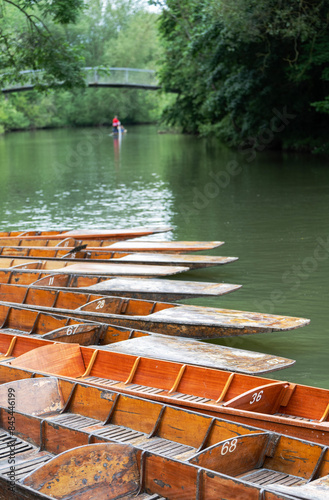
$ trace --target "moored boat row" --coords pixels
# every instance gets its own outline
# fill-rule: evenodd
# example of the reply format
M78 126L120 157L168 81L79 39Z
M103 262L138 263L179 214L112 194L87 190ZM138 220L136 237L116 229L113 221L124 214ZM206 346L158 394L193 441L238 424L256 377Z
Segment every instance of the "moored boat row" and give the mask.
M14 489L25 498L111 498L190 499L261 500L326 499L329 468L329 391L262 377L258 374L289 366L294 361L218 346L212 362L207 359L209 346L184 337L197 339L296 329L309 323L309 319L176 304L158 300L198 296L198 287L189 283L135 277L178 272L232 262L237 258L180 255L182 252L214 248L223 242L166 242L126 240L142 234L106 233L98 230L51 232L44 234L0 234L0 385L0 410L3 446L8 438L8 393L15 394L16 443L19 467ZM236 291L240 285L216 284L215 295ZM0 461L0 484L8 485L8 472ZM207 294L207 284L201 284L202 294Z

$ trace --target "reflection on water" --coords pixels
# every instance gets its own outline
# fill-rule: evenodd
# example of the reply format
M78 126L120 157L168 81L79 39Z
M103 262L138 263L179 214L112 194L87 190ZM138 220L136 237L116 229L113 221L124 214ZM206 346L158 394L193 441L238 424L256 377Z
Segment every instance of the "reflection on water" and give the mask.
M16 133L0 138L1 201L0 212L3 228L92 227L105 228L155 224L172 225L174 232L155 237L159 239L223 240L227 243L209 254L238 256L240 260L229 265L186 273L174 279L243 284L242 290L223 297L187 301L198 304L311 318L311 326L289 332L260 334L216 341L221 344L283 356L298 360L292 368L275 373L275 377L329 388L327 353L329 345L327 310L327 292L329 273L329 232L328 228L329 172L326 162L319 158L277 153L258 154L253 162L248 163L237 153L220 147L211 141L176 135L159 135L153 127L133 127L117 144L107 128ZM227 177L229 167L232 173Z

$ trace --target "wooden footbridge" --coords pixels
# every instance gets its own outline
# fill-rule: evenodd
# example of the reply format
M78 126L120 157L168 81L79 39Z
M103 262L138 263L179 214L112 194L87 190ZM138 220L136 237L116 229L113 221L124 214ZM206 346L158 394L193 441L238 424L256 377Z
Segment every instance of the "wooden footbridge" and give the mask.
M100 88L101 87L128 88L150 90L157 90L161 88L158 83L155 70L128 68L98 68L84 67L86 86ZM2 93L7 93L33 90L38 85L43 84L43 77L44 73L41 69L36 71L30 70L20 72L21 77L19 82L13 81L4 88L1 89Z

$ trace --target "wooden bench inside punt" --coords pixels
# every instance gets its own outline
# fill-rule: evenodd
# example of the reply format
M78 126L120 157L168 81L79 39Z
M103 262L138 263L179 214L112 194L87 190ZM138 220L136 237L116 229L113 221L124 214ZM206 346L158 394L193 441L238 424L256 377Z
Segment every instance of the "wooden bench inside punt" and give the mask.
M4 429L8 428L8 394L14 394L17 432L21 437L28 434L28 440L34 444L40 443L40 448L56 455L63 452L69 446L80 446L90 443L112 442L132 445L136 448L174 460L185 461L198 467L234 478L233 484L238 485L245 481L265 490L270 485L300 486L329 474L329 452L328 447L244 426L148 401L87 386L83 384L74 384L51 377L44 378L25 379L0 386L1 419ZM267 498L253 496L249 498Z
M8 368L19 368L33 372L53 375L79 380L92 385L109 388L124 393L133 394L150 399L193 409L201 410L213 415L247 423L254 426L279 431L284 428L287 434L328 444L329 434L328 418L329 414L329 390L310 387L258 377L160 360L140 357L66 344L52 344L31 351L7 362ZM201 382L207 380L207 385Z

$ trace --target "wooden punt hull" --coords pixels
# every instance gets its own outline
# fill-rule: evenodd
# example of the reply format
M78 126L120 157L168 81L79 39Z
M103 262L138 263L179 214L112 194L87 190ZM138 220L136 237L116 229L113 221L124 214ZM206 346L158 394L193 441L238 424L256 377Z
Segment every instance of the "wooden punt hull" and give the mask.
M56 247L16 247L4 246L0 248L0 257L6 257L10 256L12 257L30 259L40 259L55 260L65 258L76 261L86 261L108 262L115 263L146 264L153 265L178 266L185 266L194 269L204 268L227 264L239 259L236 257L229 257L213 256L154 253L136 253L118 252L102 249L95 251L80 247L75 248L73 247L64 249Z
M210 368L226 370L250 374L262 374L282 369L294 365L294 360L253 352L241 350L174 337L169 337L107 324L87 322L81 322L64 316L41 313L20 308L0 305L0 360L18 356L34 348L44 346L43 340L73 343L107 349L113 344L128 344L121 352L136 353L137 349L142 356L169 360L184 364L196 364ZM137 341L140 337L152 337L152 342L145 345L136 345L131 343L132 339Z
M53 238L33 237L22 239L18 237L0 237L0 247L6 246L35 247L51 247L74 248L87 245L88 250L97 250L104 248L107 250L125 252L149 252L178 253L191 252L205 250L209 250L221 246L225 242L217 241L207 241L203 242L197 241L154 241L156 240L144 241L130 240L126 242L114 240L110 238L98 239L78 239L71 236L64 238Z
M0 399L2 430L0 437L3 443L10 441L10 447L15 450L15 472L12 486L16 494L25 486L28 494L45 494L57 498L113 498L128 498L143 493L169 499L217 499L235 500L239 498L249 500L290 498L288 486L284 495L273 493L273 488L288 484L301 493L306 482L312 485L319 477L325 481L329 472L329 452L327 447L243 426L147 401L116 394L108 390L101 390L79 383L74 386L65 381L47 377L43 378L19 380L0 386ZM6 469L0 460L0 476L3 481ZM7 456L11 452L2 446Z
M135 395L164 403L195 410L218 417L299 438L329 446L329 390L316 388L264 378L188 365L101 350L70 344L53 343L30 351L0 364L0 382L26 377L35 373L62 377L103 388L109 388L120 393Z
M138 278L131 279L127 278L114 278L103 280L89 286L84 286L76 287L76 277L73 275L58 274L50 276L47 276L29 285L40 288L45 287L58 288L68 288L72 291L79 292L98 293L102 295L107 295L125 297L132 297L138 299L173 301L190 298L201 297L220 296L240 289L242 285L238 285L219 283L185 281L179 280L179 281L151 278L148 279Z
M131 264L107 263L101 263L93 261L82 261L75 263L70 260L64 260L60 259L55 261L47 260L38 260L4 257L0 257L0 272L6 269L31 270L42 270L48 273L71 273L83 275L88 274L99 276L117 276L140 277L150 277L175 275L189 270L189 267L175 266L163 266Z
M153 280L149 283L154 283L154 288L146 283L147 280L140 277L130 280L125 276L125 279L105 276L100 276L89 274L80 274L64 272L59 274L55 272L50 274L46 271L17 269L0 269L0 283L6 284L37 285L40 283L40 287L50 286L59 288L63 287L85 291L88 291L88 287L107 281L104 285L104 294L123 296L129 297L133 295L137 298L155 300L179 300L185 298L189 298L203 296L217 296L226 293L227 287L233 287L232 291L240 287L240 285L232 285L216 283L194 282L180 282L160 280ZM101 293L101 284L99 291L97 288L97 292ZM109 279L114 283L109 285Z
M215 308L168 303L98 295L58 290L19 287L14 285L1 284L0 289L0 300L9 303L13 302L22 304L26 307L36 308L49 311L91 320L134 328L163 334L201 339L206 338L214 338L256 333L289 330L304 326L310 323L308 319Z
M107 230L97 229L82 229L70 230L66 229L60 230L28 230L20 231L22 230L10 231L0 231L0 238L12 238L29 239L33 238L42 239L46 238L53 239L59 238L64 239L70 237L86 239L95 239L97 238L102 239L106 238L125 239L161 233L170 231L172 228L168 226L155 226L153 227L141 227L121 229L111 229Z

